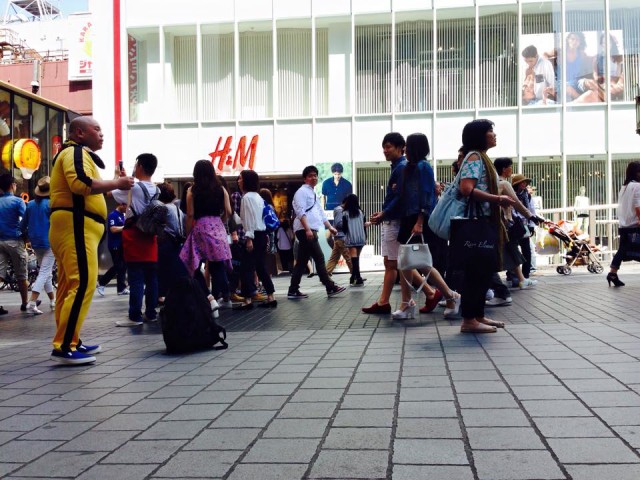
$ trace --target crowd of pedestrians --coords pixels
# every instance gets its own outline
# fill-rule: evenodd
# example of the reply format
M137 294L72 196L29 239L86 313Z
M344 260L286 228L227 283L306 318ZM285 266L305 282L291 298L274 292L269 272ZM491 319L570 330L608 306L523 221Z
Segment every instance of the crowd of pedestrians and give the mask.
M536 214L527 188L532 180L513 172L513 161L507 157L491 161L487 152L498 143L492 121L475 119L464 127L458 159L452 166L456 178L449 187L436 182L429 160L430 148L428 138L419 132L405 138L398 132L387 133L382 140L382 151L391 168L381 209L366 216L356 195L348 191L334 209L330 222L316 192L318 169L308 165L302 172L303 185L294 193L290 217L277 219L270 190L261 188L258 172L242 169L237 178L237 191L230 193L224 178L217 175L210 160L198 160L193 167L193 182L186 185L179 200L170 182L157 185L151 181L159 162L151 152L138 155L130 177L120 165L113 180L101 180L97 169L105 166L95 152L103 146L100 125L91 117L78 117L69 125L69 140L53 161L51 176L39 179L33 200L26 204L15 195L16 181L8 174L0 175L0 278L6 277L8 260L12 263L21 293L21 311L40 316L40 295L44 290L55 312L56 328L51 358L64 364L92 363L102 346L83 344L79 334L95 290L102 296L111 279L117 278L117 295L129 295L128 314L115 322L118 327L135 327L157 320L157 308L162 306L176 278L192 276L206 292L214 317L223 309L278 308L274 284L267 269L267 255L278 253L282 269L292 273L286 297L294 301L309 297L299 289L307 264L311 259L329 298L346 291L331 278L341 256L350 270L349 286L364 288L359 256L367 241L368 226L381 225L381 249L385 271L380 295L373 305L361 308L364 314L390 314L394 321L415 318L418 308L414 293L426 296L418 312L427 314L442 305L444 318L462 316L461 333L492 333L505 325L486 316L485 307L511 305L510 288L530 289L537 283L531 279L530 233L544 220ZM453 249L427 225L441 194L450 187L460 201L474 208L496 230L498 261L483 257L452 261ZM427 243L433 259L432 267L398 270L398 257L402 244ZM148 232L137 222L142 213L157 203L166 206L166 222L161 233ZM628 212L624 227L637 228L640 216L640 196L636 188L621 204ZM26 238L30 242L41 269L28 298ZM106 228L107 245L113 265L103 276L98 276L98 246ZM327 263L318 238L323 227L333 236L333 249ZM629 166L623 189L631 191L640 179L638 161ZM627 241L614 260L607 280L621 287L616 272L629 246ZM397 279L401 288L401 301L394 311L389 299ZM55 260L59 265L58 292L54 293L52 275ZM105 194L112 195L117 207L107 216ZM509 286L501 279L500 272L506 270Z

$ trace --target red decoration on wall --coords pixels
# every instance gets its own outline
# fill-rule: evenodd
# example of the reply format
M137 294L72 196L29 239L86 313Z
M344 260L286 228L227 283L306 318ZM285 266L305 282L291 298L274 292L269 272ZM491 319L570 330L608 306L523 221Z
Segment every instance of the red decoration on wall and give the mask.
M240 170L249 169L253 170L255 165L255 158L259 139L259 135L254 135L247 147L247 136L242 136L239 140L234 157L231 155L232 149L233 136L228 136L222 146L223 137L219 137L215 150L209 154L218 174L227 174L242 171Z

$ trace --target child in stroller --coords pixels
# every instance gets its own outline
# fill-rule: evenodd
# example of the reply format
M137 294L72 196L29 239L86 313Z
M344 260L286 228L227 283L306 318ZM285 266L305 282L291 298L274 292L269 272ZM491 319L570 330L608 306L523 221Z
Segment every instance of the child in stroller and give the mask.
M561 265L556 268L557 273L565 275L571 275L573 266L587 265L588 272L598 274L602 273L604 269L595 254L598 250L596 246L590 243L587 235L579 234L575 227L566 228L570 226L567 222L561 221L557 224L548 221L548 230L550 234L560 240L566 249L565 257L566 265Z

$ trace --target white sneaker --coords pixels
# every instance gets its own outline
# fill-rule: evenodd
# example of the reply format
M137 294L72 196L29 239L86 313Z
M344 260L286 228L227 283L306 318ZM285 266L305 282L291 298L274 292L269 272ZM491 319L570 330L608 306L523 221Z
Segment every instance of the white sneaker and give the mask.
M526 279L524 281L519 283L519 285L518 285L521 290L530 288L536 285L537 283L537 281L536 280Z
M485 295L485 300L488 301L494 298L495 294L493 289L488 289Z
M36 302L29 301L27 305L26 312L35 315L39 315L43 314L43 312L37 308L37 306Z
M126 288L116 294L121 295L129 295L130 293L130 292L129 288Z
M138 322L127 319L128 320L122 320L114 322L116 326L121 327L131 327L144 325L142 321Z
M232 304L234 303L230 300L225 301L225 300L221 298L217 300L220 309L232 309L234 304Z
M50 308L51 310L55 310L56 304L55 300L51 300L50 303Z
M507 306L512 304L512 299L511 297L507 297L506 299L498 297L495 297L491 299L486 301L486 306Z
M97 288L97 291L100 296L103 297L105 296L105 286L100 286L100 284Z

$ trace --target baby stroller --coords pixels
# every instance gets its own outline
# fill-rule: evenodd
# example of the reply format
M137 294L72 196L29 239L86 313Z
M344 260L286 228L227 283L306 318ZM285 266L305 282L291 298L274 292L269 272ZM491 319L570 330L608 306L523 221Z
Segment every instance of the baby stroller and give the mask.
M604 268L595 255L597 248L589 243L588 238L582 238L573 231L564 230L561 225L553 223L549 223L548 230L550 234L558 239L566 249L565 259L566 265L561 265L556 268L557 273L564 275L569 275L573 272L571 267L585 265L590 273L599 274L603 272Z

